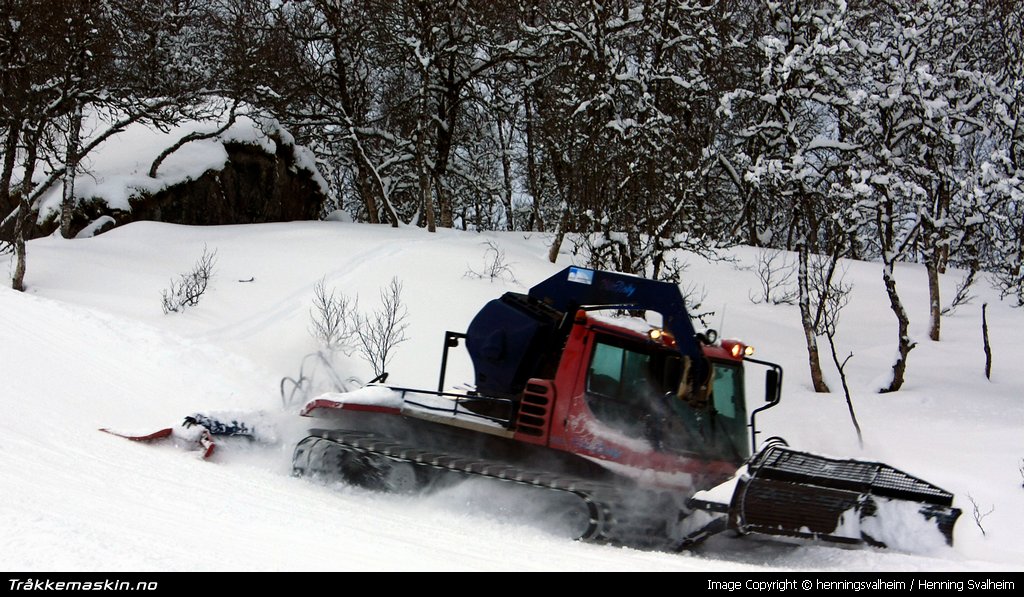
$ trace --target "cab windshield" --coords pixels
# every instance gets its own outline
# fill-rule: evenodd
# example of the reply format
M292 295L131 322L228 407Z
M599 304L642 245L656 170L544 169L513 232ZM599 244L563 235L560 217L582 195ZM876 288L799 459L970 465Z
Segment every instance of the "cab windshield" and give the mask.
M734 364L713 362L714 379L711 400L704 408L695 408L677 396L683 368L681 355L676 351L656 346L630 342L611 336L599 336L595 344L587 376L586 402L596 418L603 424L630 437L644 439L659 451L687 453L739 462L748 456L746 441L746 413L744 400L742 369Z
M720 453L744 460L749 456L748 433L748 424L745 400L743 369L738 363L712 361L712 368L714 377L710 405L711 409L710 418L715 429L717 447Z

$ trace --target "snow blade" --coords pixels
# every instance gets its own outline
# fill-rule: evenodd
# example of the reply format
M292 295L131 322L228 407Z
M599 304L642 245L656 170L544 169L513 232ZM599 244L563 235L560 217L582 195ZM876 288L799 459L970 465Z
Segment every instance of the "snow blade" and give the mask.
M149 443L167 439L175 440L175 443L186 443L201 450L201 457L208 460L212 455L216 446L210 433L205 428L201 428L198 434L194 434L187 438L179 438L175 436L173 428L164 428L149 434L139 435L128 434L115 431L108 428L100 428L99 431L103 432L137 442Z
M173 428L167 428L159 430L149 434L141 435L133 435L121 433L107 428L101 428L99 431L134 441L145 442L149 442L170 437L173 432Z
M952 507L953 494L883 463L833 459L772 445L750 460L747 476L739 480L729 508L729 527L742 533L757 533L808 538L843 543L896 547L911 535L952 546L954 524L962 511Z

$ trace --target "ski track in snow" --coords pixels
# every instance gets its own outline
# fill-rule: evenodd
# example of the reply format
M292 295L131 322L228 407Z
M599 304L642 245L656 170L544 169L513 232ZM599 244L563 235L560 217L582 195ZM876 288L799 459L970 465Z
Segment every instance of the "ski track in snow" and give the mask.
M224 327L212 329L203 336L212 341L243 340L255 335L268 326L293 317L296 313L305 313L308 309L308 300L311 292L310 288L300 288L277 303L258 313ZM358 275L360 271L376 266L386 265L386 261L409 249L409 245L426 242L425 239L411 242L406 241L401 245L386 245L365 250L353 255L343 256L343 264L322 275L329 292L331 288L337 289L339 293L344 293L345 283Z
M997 344L997 377L992 383L948 372L950 360L976 350L976 317L963 314L947 319L945 343L924 344L910 355L907 392L883 398L863 390L890 357L888 322L872 323L886 308L874 264L854 264L858 285L848 318L863 329L856 340L843 337L856 352L851 374L867 445L862 452L851 439L842 396L818 397L805 388L798 319L785 310L745 301L753 276L721 264L695 264L691 271L712 290L708 304L729 300L728 335L771 340L757 356L784 363L787 373L783 404L758 419L765 436L783 432L795 447L850 457L880 459L954 491L964 514L956 528L956 546L925 555L717 536L691 553L669 554L572 542L537 524L466 503L458 492L421 499L318 484L289 476L290 449L307 423L281 411L277 384L313 345L306 330L313 283L323 277L341 291L359 295L363 310L376 308L377 290L396 274L405 282L413 338L402 346L391 369L427 388L435 382L441 329L463 329L483 303L510 288L462 276L480 260L482 239L494 239L506 249L518 279L527 287L560 268L544 261L545 239L514 234L479 235L325 223L194 228L147 223L130 225L89 240L40 239L29 244L29 294L0 289L0 369L5 415L0 421L0 529L0 561L11 570L487 570L653 571L818 570L1024 570L1024 549L1019 544L1024 495L1016 465L1024 457L1022 375L1008 364L1024 356L1022 313L990 304L990 318L1003 323ZM225 441L210 462L170 445L143 445L95 431L100 427L147 432L179 423L187 413L217 411L264 411L281 422L281 444L267 448ZM161 315L158 288L197 256L203 243L218 250L219 276L199 306L181 314ZM971 519L968 491L983 505L996 505L983 538ZM236 283L246 271L257 271L253 284ZM753 373L748 394L758 396Z

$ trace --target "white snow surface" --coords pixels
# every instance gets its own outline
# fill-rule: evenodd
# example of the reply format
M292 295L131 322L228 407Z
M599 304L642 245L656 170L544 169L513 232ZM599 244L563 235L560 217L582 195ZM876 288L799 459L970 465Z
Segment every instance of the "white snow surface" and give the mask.
M710 263L688 255L687 280L708 288L707 306L728 314L719 331L758 347L758 355L786 368L782 403L757 417L762 439L781 434L795 448L854 458L877 459L950 490L965 513L956 527L954 548L854 549L720 536L687 553L669 554L574 542L504 508L494 512L472 487L427 498L383 495L345 486L328 486L289 476L291 449L312 421L281 405L278 386L283 376L296 376L303 356L318 348L307 330L316 281L359 299L362 310L377 308L380 288L398 276L409 313L408 341L397 348L388 383L408 387L435 387L444 330L463 331L481 306L508 290L523 291L571 263L564 254L557 265L545 261L549 239L542 234L436 232L334 221L197 228L140 221L88 239L43 238L28 243L27 293L0 288L0 392L6 412L0 419L0 564L11 570L562 570L574 571L899 570L1024 570L1024 490L1019 466L1024 455L1024 311L1009 308L982 283L976 301L944 319L942 342L927 341L927 284L923 267L903 264L896 271L919 344L909 356L906 387L898 394L876 395L872 384L890 368L896 333L876 263L849 263L847 277L855 289L840 325L839 350L855 353L847 367L865 443L859 446L841 393L815 394L810 387L798 311L792 306L752 305L746 298L758 282L754 272L723 261ZM274 430L269 445L239 440L221 441L211 461L169 444L140 444L96 431L100 427L147 432L174 425L193 412L255 413ZM218 252L213 281L199 305L177 314L162 314L159 293L202 254L204 245ZM479 262L487 240L503 248L520 284L466 278L466 264ZM994 366L991 382L983 376L980 303L987 302ZM473 383L469 358L450 359L448 384ZM357 355L341 358L345 374L369 380L373 372ZM761 404L763 374L752 365L746 378L751 405ZM738 265L754 264L755 249L733 249ZM942 289L949 297L962 272L943 275ZM986 536L974 522L970 498L979 504ZM830 373L827 381L836 390L840 380Z

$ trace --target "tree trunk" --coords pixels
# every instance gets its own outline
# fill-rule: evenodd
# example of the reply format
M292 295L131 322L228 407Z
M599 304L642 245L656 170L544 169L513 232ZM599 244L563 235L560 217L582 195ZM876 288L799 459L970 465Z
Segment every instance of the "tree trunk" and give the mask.
M4 143L4 155L2 171L0 175L0 212L4 217L15 209L16 202L12 200L10 189L19 140L20 142L22 124L20 118L15 117L11 122Z
M29 136L27 147L27 152L24 170L24 183L19 192L19 207L16 216L14 232L14 240L16 259L15 269L12 278L12 289L19 291L25 291L24 281L27 265L27 254L26 239L31 216L31 208L32 180L36 163L39 140L38 133Z
M748 243L752 246L761 246L756 219L756 213L752 198L744 202L742 216L743 220L746 225Z
M436 223L433 196L431 185L432 176L429 167L426 162L426 144L424 139L425 129L421 127L417 134L417 165L419 181L419 193L427 228L429 232L436 232Z
M811 379L815 392L822 393L827 393L831 390L824 381L821 367L814 322L810 306L810 285L808 276L809 256L809 247L805 241L798 246L798 300L805 339L808 355ZM823 300L824 296L818 299Z
M928 278L930 309L930 325L929 336L932 341L940 341L941 317L941 304L939 280L939 274L944 273L948 255L947 233L945 227L942 223L948 213L951 196L948 185L940 180L936 189L937 200L931 215L925 217L923 230L924 234L924 254Z
M533 105L532 86L526 89L528 94L524 99L526 144L527 176L528 189L533 201L530 219L526 229L544 232L545 228L544 222L540 211L542 187L539 178L539 172L536 160L535 136L533 122Z
M380 220L375 196L365 166L359 158L358 148L353 147L353 153L357 161L356 172L357 184L367 215L368 222L371 224L379 224Z
M985 373L986 379L991 379L992 353L989 339L987 319L987 303L982 305L982 323L983 349L985 356Z
M429 92L428 73L424 70L421 74L421 83L419 103L419 121L416 133L416 161L418 172L420 198L428 232L436 232L436 221L433 194L431 186L432 173L427 158L427 135L430 127Z
M456 76L449 65L444 80L445 89L435 101L435 113L432 118L435 122L435 143L434 162L431 167L441 227L454 228L454 210L445 182L449 160L454 142L460 106L460 85ZM425 87L424 93L429 93Z
M903 385L908 353L917 345L909 338L909 318L897 292L893 268L894 264L890 261L886 261L883 268L883 280L890 302L890 306L898 321L898 356L892 367L893 371L892 381L889 386L881 390L881 393L885 393L898 391Z
M440 222L440 226L444 228L454 228L454 215L450 197L445 186L439 176L435 176L433 182L439 210Z
M421 164L419 171L420 196L423 208L427 228L429 232L436 232L436 222L432 190L431 185L431 176L429 171L425 164Z
M78 100L69 116L69 122L65 155L65 163L64 184L61 214L61 235L65 238L71 238L71 226L73 213L76 203L74 194L76 174L79 156L78 154L82 120L82 105Z
M941 315L941 311L939 280L939 265L933 257L926 260L926 268L928 280L929 294L930 327L929 336L932 341L940 341Z
M27 265L26 231L31 214L30 205L25 194L20 192L21 200L15 217L14 240L16 259L15 269L12 278L12 289L23 292L26 289L24 283Z
M366 181L371 174L380 194L379 196L387 219L393 227L399 227L399 217L389 199L386 186L379 173L370 161L353 127L350 122L350 137L358 162L357 170L360 176L366 175ZM375 196L369 187L363 195L368 209L372 215L376 213L376 207ZM420 167L419 160L416 167ZM376 216L371 216L371 223L372 219ZM363 181L358 182L362 185Z
M510 151L508 146L511 142L511 126L508 140L506 138L499 118L496 124L501 155L502 172L503 180L503 194L502 199L504 208L506 212L506 228L509 232L514 230L514 220L512 208L513 184L512 179L513 175L511 166Z
M561 246L564 240L566 227L568 226L569 211L563 202L562 216L557 226L552 243L549 248L548 255L548 260L552 263L556 263Z

